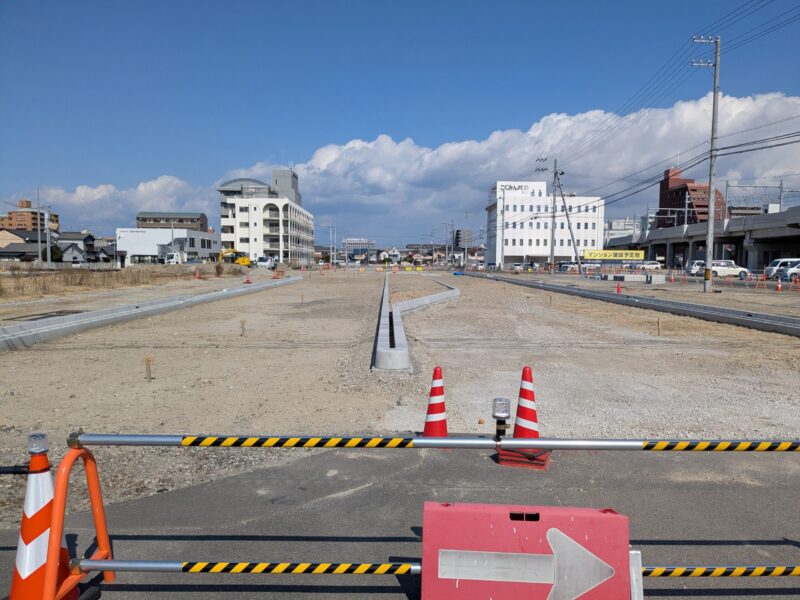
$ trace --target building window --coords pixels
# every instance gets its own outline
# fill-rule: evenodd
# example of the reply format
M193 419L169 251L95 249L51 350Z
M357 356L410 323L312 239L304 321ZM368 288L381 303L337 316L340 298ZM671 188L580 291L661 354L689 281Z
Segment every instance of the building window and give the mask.
M592 230L596 230L596 223L593 222L592 225Z
M569 212L572 213L573 211L573 207L571 204L569 207Z
M505 229L509 229L510 225L510 223L506 222L505 225Z
M504 240L504 245L507 246L509 245L509 240L507 239Z
M512 212L516 212L517 210L517 205L513 205Z
M566 223L562 222L560 224L560 229L564 229L565 224Z
M191 237L189 239L189 246L190 248L194 248L195 246L195 238Z
M592 207L592 212L595 213L596 213L597 209L597 207L595 206Z
M516 239L512 239L512 246L516 246Z
M510 206L506 204L505 206L504 204L504 210L507 211L508 211L509 207Z
M548 222L544 222L544 229L548 230L549 226Z
M559 240L559 245L562 246L564 245L564 240L562 239Z
M568 239L567 241L567 245L571 247L572 243L571 245L571 239Z
M533 227L533 222L531 221L529 221L529 229L532 229Z
M540 246L540 240L538 237L536 240L536 246Z
M542 191L540 188L538 191L538 196L541 197L542 197Z
M534 208L533 209L533 205L529 205L529 212L533 212Z
M585 247L589 245L589 241L586 239L584 239L584 245Z
M515 222L513 222L512 225L512 229L516 229L516 227L517 223Z
M247 206L240 206L239 208L239 212L241 213L245 213L249 212L249 207Z
M532 239L528 239L528 246L532 246L532 241L533 241Z
M239 226L243 228L247 228L249 227L249 223L247 222L241 222L240 221Z
M248 243L248 238L244 237L245 238L240 237L239 240L239 242L244 244Z

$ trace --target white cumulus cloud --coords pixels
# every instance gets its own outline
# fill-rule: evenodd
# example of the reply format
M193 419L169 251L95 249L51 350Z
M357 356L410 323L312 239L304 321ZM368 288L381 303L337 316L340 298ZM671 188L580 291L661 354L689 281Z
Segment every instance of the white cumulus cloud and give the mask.
M318 148L307 161L296 165L305 206L316 216L318 239L327 243L326 225L336 223L339 237L345 234L374 237L381 245L416 241L436 228L440 240L444 221L454 220L460 228L468 211L470 228L484 227L488 190L498 179L550 179L550 173L536 175L537 157L558 158L560 168L566 172L562 180L567 191L608 195L707 150L710 132L711 94L697 100L681 101L668 108L647 109L621 116L597 109L574 115L556 114L545 115L526 130L497 130L484 139L453 141L429 148L409 138L398 140L382 134L371 140L355 139ZM66 217L66 224L107 230L132 224L137 210L204 210L214 224L218 214L216 193L212 186L198 186L169 174L120 190L112 184L44 189L44 197ZM721 96L718 145L725 146L800 129L800 98L773 93L744 97ZM776 183L780 175L800 172L800 145L719 158L717 170L719 186L723 190L726 179ZM657 187L609 206L607 216L629 215L657 205ZM237 177L251 177L269 181L274 163L260 162L228 172L216 182ZM702 181L708 177L706 162L687 174ZM791 187L800 188L800 178L786 178ZM598 138L603 142L586 147ZM597 133L610 126L608 134Z

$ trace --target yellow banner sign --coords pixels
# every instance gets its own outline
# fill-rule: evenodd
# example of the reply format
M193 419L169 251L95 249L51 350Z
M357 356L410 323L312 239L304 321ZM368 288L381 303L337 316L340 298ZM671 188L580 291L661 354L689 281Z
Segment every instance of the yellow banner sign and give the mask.
M644 260L645 252L642 250L583 250L583 258L587 260Z

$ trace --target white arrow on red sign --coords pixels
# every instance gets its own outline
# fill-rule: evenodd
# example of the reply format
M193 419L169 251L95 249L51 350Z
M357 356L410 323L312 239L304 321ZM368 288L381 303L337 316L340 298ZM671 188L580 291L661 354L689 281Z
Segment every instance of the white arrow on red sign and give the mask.
M552 528L545 533L553 554L530 554L439 549L438 578L451 579L527 583L554 584L547 600L577 600L582 595L614 576L615 569L558 529Z

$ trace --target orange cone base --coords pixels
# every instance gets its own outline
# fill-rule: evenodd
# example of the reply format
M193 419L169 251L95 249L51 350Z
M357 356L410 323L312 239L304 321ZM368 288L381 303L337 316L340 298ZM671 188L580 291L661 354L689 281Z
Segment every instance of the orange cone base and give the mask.
M503 466L519 467L543 471L548 469L551 456L551 451L537 450L536 449L527 450L523 453L507 450L499 450L496 456L497 463Z

